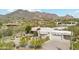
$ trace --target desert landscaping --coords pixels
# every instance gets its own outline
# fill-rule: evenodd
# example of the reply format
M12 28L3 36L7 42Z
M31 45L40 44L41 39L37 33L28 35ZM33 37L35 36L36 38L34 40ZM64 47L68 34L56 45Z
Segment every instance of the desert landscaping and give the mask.
M0 18L0 50L78 50L79 48L79 18L74 18L74 17L69 15L63 16L61 17L55 14L44 13L40 12L30 12L26 10L22 10L20 9L18 10L17 10L8 14L4 15L1 15Z

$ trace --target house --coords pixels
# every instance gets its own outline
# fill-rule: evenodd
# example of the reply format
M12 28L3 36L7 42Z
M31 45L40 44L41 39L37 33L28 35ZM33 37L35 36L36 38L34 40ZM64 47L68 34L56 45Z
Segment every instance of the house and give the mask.
M55 30L55 28L42 27L39 28L41 29L36 32L38 32L38 36L44 37L45 36L49 36L50 40L54 40L53 39L57 40L61 40L70 39L72 33L70 32L72 31L67 31L63 30L59 31L61 30Z
M4 25L8 26L19 26L19 24L17 23L8 23Z
M70 21L65 23L60 22L56 22L57 25L62 26L74 26L78 24L79 23L74 21Z
M8 27L6 28L11 27L16 27L20 26L20 23L18 22L8 22L10 23L6 23L2 25Z

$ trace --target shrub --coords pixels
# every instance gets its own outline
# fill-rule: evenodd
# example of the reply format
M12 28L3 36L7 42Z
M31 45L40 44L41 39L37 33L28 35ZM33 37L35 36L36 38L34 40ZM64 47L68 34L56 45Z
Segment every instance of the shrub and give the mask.
M2 34L4 35L2 36L12 36L13 35L13 31L11 29L7 29L5 30L4 30Z
M73 43L73 49L75 50L79 50L79 42L75 43Z
M43 41L39 39L32 39L30 42L30 46L28 47L36 49L38 48L42 48L41 47L43 43Z
M5 43L6 48L7 50L11 50L14 49L14 43L12 42L7 42L9 43Z
M33 32L34 36L38 36L38 32L34 32L34 34Z
M1 21L0 23L0 28L1 28L3 24L2 23Z
M13 42L9 42L5 43L4 41L0 41L0 50L10 50L14 49L14 43Z
M30 33L31 29L31 26L26 26L25 31L27 32L25 33Z
M75 42L77 38L75 37L71 40Z
M29 40L30 40L30 37L26 37L24 36L20 38L20 46L23 47L27 45Z
M0 38L2 38L2 33L0 31Z

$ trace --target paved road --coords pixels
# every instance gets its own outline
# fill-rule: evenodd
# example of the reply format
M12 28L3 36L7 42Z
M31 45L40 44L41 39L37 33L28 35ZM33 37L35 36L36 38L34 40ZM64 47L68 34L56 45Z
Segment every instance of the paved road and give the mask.
M70 45L70 41L68 40L60 40L62 41L58 40L60 41L56 40L50 40L48 41L43 45L42 50L69 50Z

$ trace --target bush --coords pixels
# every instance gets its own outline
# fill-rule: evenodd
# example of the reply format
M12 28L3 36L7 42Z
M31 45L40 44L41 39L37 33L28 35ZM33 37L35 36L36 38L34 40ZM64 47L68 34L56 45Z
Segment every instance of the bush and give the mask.
M79 50L79 42L75 43L73 43L73 49L75 50Z
M38 49L36 48L41 48L41 47L43 43L43 41L39 39L32 39L30 42L30 43L29 47L31 48Z
M5 44L7 50L10 50L14 49L14 43L13 42L9 42Z
M75 42L77 38L75 37L71 40Z
M38 32L33 32L34 36L38 36Z
M11 29L7 29L5 30L4 30L2 34L4 35L2 36L12 36L13 35L13 31Z
M20 38L20 45L21 47L25 47L28 43L28 42L30 39L30 37L26 37L24 36Z
M1 21L0 23L0 28L1 28L3 24L2 23Z
M0 31L0 38L2 38L2 33Z
M25 33L30 33L31 29L31 26L26 26L25 31L27 32Z
M9 42L5 43L4 41L0 41L0 50L10 50L14 49L14 43L13 42Z

